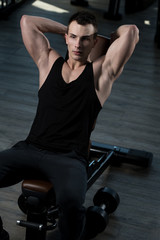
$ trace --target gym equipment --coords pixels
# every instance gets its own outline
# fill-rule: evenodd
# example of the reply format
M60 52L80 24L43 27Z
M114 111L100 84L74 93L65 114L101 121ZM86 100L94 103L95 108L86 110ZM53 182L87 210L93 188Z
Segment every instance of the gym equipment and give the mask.
M126 14L130 14L140 11L142 11L148 7L156 1L154 0L125 0L125 12Z
M25 239L28 240L36 239L43 240L46 238L46 233L48 230L52 230L57 227L56 220L58 216L58 208L56 207L55 196L52 184L50 182L38 180L27 180L22 183L22 196L21 194L18 200L18 204L21 210L26 214L27 214L27 221L17 221L17 224L21 226L26 227L26 235ZM50 223L49 225L46 223Z
M26 228L26 235L25 240L33 240L37 239L41 240L45 240L47 231L52 230L56 228L56 221L58 217L58 209L56 205L54 189L51 183L46 181L38 180L24 180L22 184L22 194L18 200L18 204L21 210L27 215L27 221L18 220L17 223L18 225ZM153 155L152 153L139 150L125 148L112 145L104 144L96 142L92 142L90 149L88 172L88 190L92 185L107 167L113 165L120 166L124 163L131 164L144 168L151 166ZM103 188L96 194L93 201L94 201L95 206L91 208L87 212L87 226L90 231L90 235L95 235L104 230L107 225L108 221L108 215L114 211L115 211L119 203L119 195L112 190L107 188ZM97 230L92 233L93 229L93 224L97 225L98 220L100 223ZM92 218L88 216L91 214L94 214L94 223L88 219Z
M3 229L3 225L1 217L0 218L0 240L9 240L9 235L7 231Z
M120 20L122 19L122 15L119 13L120 1L121 0L110 0L109 3L108 11L104 13L104 18L107 19L116 20Z
M158 48L160 48L160 0L158 0L158 6L157 21L156 31L155 38L155 43L156 43Z
M72 0L70 1L71 5L86 7L90 6L89 5L87 0Z
M106 226L108 225L109 219L109 214L113 213L119 205L120 201L119 195L112 189L107 187L105 187L98 190L93 199L94 206L89 207L87 210L86 218L87 220L87 233L90 238L92 238L96 236L99 233L105 230Z
M0 10L0 19L4 19L7 20L9 15L15 10L22 5L25 1L26 0L13 0L9 1L7 0L3 0L1 1Z
M100 143L93 141L91 145L90 152L90 162L88 172L88 189L102 173L109 165L116 166L120 166L124 163L134 165L145 168L151 167L150 166L152 162L153 156L152 152L148 152L140 150L132 149L116 146L117 145L112 145ZM96 160L94 159L99 158Z

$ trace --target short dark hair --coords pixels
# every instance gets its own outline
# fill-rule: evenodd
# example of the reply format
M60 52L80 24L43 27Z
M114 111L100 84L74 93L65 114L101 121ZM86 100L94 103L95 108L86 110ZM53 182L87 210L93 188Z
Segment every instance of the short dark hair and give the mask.
M97 24L96 17L94 15L87 11L80 11L76 13L71 16L68 22L68 26L69 26L71 22L76 21L78 24L83 25L92 24L94 27L97 33Z

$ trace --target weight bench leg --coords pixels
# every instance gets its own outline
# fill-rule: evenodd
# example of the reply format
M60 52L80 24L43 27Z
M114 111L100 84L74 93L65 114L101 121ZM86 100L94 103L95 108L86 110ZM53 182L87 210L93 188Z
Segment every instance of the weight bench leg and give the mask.
M52 223L54 224L47 225L48 219L50 218L51 212L49 215L49 208L55 204L55 195L54 193L52 184L50 182L35 180L24 180L22 184L22 190L23 194L19 197L18 202L18 204L20 208L23 212L27 214L27 220L25 221L21 220L16 222L18 225L26 228L26 233L25 240L45 240L46 236L47 230L53 230L56 226L56 222L54 218L52 218ZM55 214L55 210L53 213Z

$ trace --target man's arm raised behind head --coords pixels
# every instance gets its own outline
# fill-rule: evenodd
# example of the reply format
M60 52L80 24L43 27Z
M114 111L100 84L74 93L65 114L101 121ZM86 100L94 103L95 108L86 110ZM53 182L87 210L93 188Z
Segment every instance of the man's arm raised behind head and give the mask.
M62 24L49 19L40 17L24 15L21 19L20 23L23 41L27 50L31 56L38 67L43 61L47 61L49 57L50 49L51 49L50 44L48 40L44 34L48 32L57 34L64 35L67 29L67 27L66 26Z
M139 32L138 28L134 25L122 25L116 31L111 34L111 45L107 53L103 65L104 63L104 69L108 61L111 63L111 67L113 72L113 76L111 76L111 77L113 81L117 79L117 78L123 70L124 66L131 56L135 48L135 47L139 40Z
M96 83L97 89L97 94L102 105L104 104L110 94L112 87L113 83L119 76L123 70L124 66L131 56L135 48L135 47L139 40L139 32L138 28L134 25L121 25L117 30L117 31L111 34L111 44L104 58L101 66L101 70L99 78L97 80L97 85Z
M101 57L105 55L110 45L110 38L105 36L99 35L97 37L97 41L93 49L92 49L88 59L90 61L94 61Z

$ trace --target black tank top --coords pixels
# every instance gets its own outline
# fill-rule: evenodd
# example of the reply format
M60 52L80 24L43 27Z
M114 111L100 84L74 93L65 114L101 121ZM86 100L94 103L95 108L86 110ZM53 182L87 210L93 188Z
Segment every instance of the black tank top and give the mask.
M94 82L93 70L92 63L87 63L87 64L84 70L77 79L69 83L65 82L62 76L62 67L65 61L61 56L54 63L46 80L40 89L38 93L39 100L36 115L29 134L26 141L37 146L42 149L61 152L74 150L79 154L86 158L87 158L89 141L93 126L98 114L101 109L101 105L95 91Z

